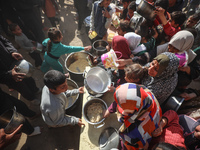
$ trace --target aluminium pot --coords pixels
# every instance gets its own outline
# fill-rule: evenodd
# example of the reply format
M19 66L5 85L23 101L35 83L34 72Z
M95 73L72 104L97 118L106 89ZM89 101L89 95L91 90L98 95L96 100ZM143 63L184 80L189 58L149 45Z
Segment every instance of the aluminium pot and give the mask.
M136 10L138 14L139 14L148 20L154 21L156 17L156 15L154 11L157 9L152 5L146 1L145 0L141 0L141 1L137 7Z
M68 100L65 107L66 112L68 112L72 110L78 105L79 99L79 92L78 94L68 97L67 100ZM71 79L67 78L68 90L78 89L79 87L76 82Z
M86 121L88 123L92 125L94 125L95 128L99 128L103 126L105 124L104 122L105 118L103 118L98 122L92 123L94 122L89 121L87 114L87 110L90 105L94 103L98 103L102 104L103 110L106 111L108 107L107 106L107 105L102 99L98 98L92 98L86 102L83 107L82 113L84 118Z
M103 69L99 67L94 67L92 68L88 71L86 77L85 75L84 83L86 90L87 88L88 93L94 96L96 95L103 94L108 91L108 86L111 86L111 79L109 75L106 71L106 70Z
M70 78L75 81L78 82L83 82L84 79L83 76L84 71L79 71L79 67L83 67L85 68L86 66L82 64L79 66L77 66L77 70L75 71L74 71L70 69L70 65L76 61L82 59L84 59L88 61L88 59L87 60L88 55L94 56L93 55L87 52L83 51L79 52L76 52L70 53L67 57L65 61L65 67L69 73L70 74ZM87 63L89 64L86 64L88 66L90 65L89 62Z
M0 117L0 128L4 128L4 130L6 134L10 134L14 132L19 126L25 122L25 120L24 116L17 112L16 111L15 109L11 109L3 113Z
M106 46L108 45L108 42L104 40L96 40L93 44L92 46L94 51L97 56L101 56L103 54L107 52Z
M15 71L19 73L24 73L27 75L24 77L31 77L35 69L34 68L32 64L24 59L18 61L16 61L11 65L13 69L15 65L17 66Z

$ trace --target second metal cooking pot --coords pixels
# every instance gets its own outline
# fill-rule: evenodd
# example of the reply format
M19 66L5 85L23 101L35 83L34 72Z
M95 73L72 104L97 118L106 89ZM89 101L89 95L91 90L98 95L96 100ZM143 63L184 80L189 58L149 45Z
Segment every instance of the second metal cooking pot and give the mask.
M83 116L87 123L88 123L95 126L95 127L98 128L102 127L104 124L101 126L101 125L98 124L104 123L102 122L106 119L104 118L103 118L98 122L94 123L89 121L87 114L88 107L92 104L95 103L100 103L102 106L104 111L106 111L108 107L107 106L107 105L102 99L98 98L93 98L89 100L84 104L83 109L83 113L82 111ZM99 125L99 126L96 127L96 126L94 125Z
M137 6L136 11L142 16L147 19L154 21L156 17L156 13L155 15L154 11L156 8L152 5L147 2L148 1L142 0L141 0L140 4Z
M15 131L20 125L24 123L25 120L24 116L17 112L16 111L15 109L11 109L7 111L0 116L0 127L3 128L4 128L5 133L9 134Z
M78 94L71 96L66 99L68 100L65 107L66 112L68 112L74 109L77 105L79 101L79 94ZM68 89L69 90L78 89L79 87L76 82L70 79L67 79Z
M86 77L85 75L84 84L89 94L94 95L100 94L104 94L108 89L108 86L111 86L111 79L108 73L103 69L99 67L94 67L92 68L88 71Z
M92 46L94 51L96 52L94 53L98 56L102 56L101 55L107 52L106 46L108 45L108 42L103 40L96 40L93 44Z

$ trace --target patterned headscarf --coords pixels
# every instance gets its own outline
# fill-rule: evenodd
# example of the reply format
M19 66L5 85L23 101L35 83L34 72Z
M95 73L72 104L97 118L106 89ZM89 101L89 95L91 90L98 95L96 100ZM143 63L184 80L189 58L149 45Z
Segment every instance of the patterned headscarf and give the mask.
M122 55L121 59L126 59L130 58L131 53L128 43L127 39L122 36L114 36L112 42L112 47L114 51L118 51L122 53Z
M114 94L115 102L116 100L118 110L123 116L123 121L124 123L119 130L120 131L120 135L124 141L124 143L127 149L134 149L143 148L146 144L146 142L150 142L151 138L151 134L154 130L158 128L161 116L161 110L159 104L156 99L154 95L147 89L143 86L138 85L133 83L126 83L117 87L117 88Z
M142 84L147 87L147 88L153 92L160 104L161 105L171 94L174 90L177 84L178 80L178 76L177 71L178 71L179 61L178 57L174 54L169 52L166 52L161 54L164 55L168 56L169 60L170 60L168 65L164 71L157 77L147 76L142 80ZM147 67L151 65L148 62Z

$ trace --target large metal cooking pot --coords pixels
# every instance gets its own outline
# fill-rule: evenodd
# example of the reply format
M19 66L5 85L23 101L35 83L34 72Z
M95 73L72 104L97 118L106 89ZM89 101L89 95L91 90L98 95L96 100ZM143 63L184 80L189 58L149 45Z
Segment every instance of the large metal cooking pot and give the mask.
M24 77L31 77L34 71L34 68L32 64L24 59L22 60L16 61L12 64L12 68L14 68L15 64L17 67L16 68L16 72L20 73L24 73L27 75Z
M101 56L103 54L107 52L106 46L108 45L108 42L103 40L96 40L93 44L92 46L94 51L97 56Z
M20 125L24 123L25 120L24 116L17 112L16 111L15 109L11 109L7 111L0 116L0 127L3 128L4 128L5 133L9 134L15 131Z
M83 72L82 69L83 67L85 71L85 67L88 66L89 66L89 61L87 64L83 63L79 63L81 64L75 68L77 69L75 71L71 69L70 70L70 65L76 61L82 61L80 60L88 61L87 56L89 55L93 56L91 54L87 52L82 51L80 52L74 52L68 55L65 61L65 66L70 75L70 78L75 81L78 82L83 82L84 78L83 79L83 74L84 70Z
M65 107L66 112L68 112L72 110L77 106L79 99L79 94L78 94L71 96L66 99L68 100ZM76 82L70 79L67 79L68 89L69 90L78 89L79 87Z
M150 20L154 21L156 17L156 13L155 15L154 11L156 8L152 5L146 1L145 0L141 0L141 1L137 7L136 10L140 15L149 20Z
M94 125L95 128L99 128L103 126L104 125L103 120L104 122L105 118L103 118L98 122L94 123L89 121L87 114L88 107L92 104L94 103L98 103L102 104L103 109L106 110L107 110L108 106L107 108L107 105L102 99L98 98L93 98L89 100L84 104L82 113L84 118L86 121L88 123L92 125Z
M88 71L86 76L84 80L84 84L86 89L87 89L88 93L95 96L96 95L100 94L104 94L107 90L108 92L108 86L111 86L111 79L108 73L103 69L99 67L94 67L92 68Z

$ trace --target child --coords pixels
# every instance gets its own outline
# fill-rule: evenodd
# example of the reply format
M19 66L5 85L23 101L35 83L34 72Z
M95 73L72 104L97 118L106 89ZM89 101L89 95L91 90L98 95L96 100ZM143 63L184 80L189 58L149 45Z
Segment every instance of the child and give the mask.
M43 120L50 127L60 127L68 125L73 125L78 124L79 126L84 125L84 124L81 119L73 116L69 116L65 114L65 107L68 100L68 98L66 97L72 96L79 93L84 93L84 88L82 87L78 88L80 89L68 90L68 87L66 77L64 74L56 70L49 70L44 76L44 82L45 86L43 88L42 92L42 96L40 108Z
M32 58L35 60L35 67L37 67L41 66L42 62L42 60L40 56L40 54L35 51L37 49L36 46L35 47L33 43L35 43L35 42L27 38L27 36L23 33L21 29L17 24L13 23L14 24L10 24L9 27L10 31L15 35L15 40L18 45L23 49L29 52L29 54L31 57Z
M93 32L91 31L95 31L97 34L97 36L92 39L91 40L92 43L97 40L100 39L106 39L107 31L111 24L113 11L110 5L111 0L102 0L94 2L91 14L90 21L90 29L88 34L90 35Z
M131 31L131 29L129 25L131 23L127 20L120 20L120 23L118 29L117 27L117 31L118 35L124 36L125 33L126 35L126 33Z
M135 1L132 1L128 6L128 11L127 15L125 19L126 20L130 21L130 19L134 16L134 12L136 9L136 5Z
M176 11L172 12L171 16L171 20L168 21L164 15L165 10L164 9L160 7L161 8L157 8L156 13L159 17L162 23L164 31L167 36L167 40L169 41L173 35L177 33L177 32L181 30L181 27L186 19L186 14L184 14L184 13L180 11Z
M125 20L127 16L128 11L128 7L132 0L122 0L123 8L122 15L121 13L120 19L124 19Z
M56 70L60 71L60 72L64 73L63 68L60 62L59 63L59 59L61 55L73 52L77 52L83 50L89 51L91 48L91 46L84 47L78 46L68 46L61 43L63 37L61 31L58 29L54 27L52 28L50 28L48 32L48 37L50 37L46 39L42 42L43 46L47 47L47 51L45 53L43 62L41 68L42 72L46 73L50 68L51 67Z
M124 69L125 75L124 79L125 79L127 83L134 83L141 84L141 80L148 74L148 68L144 67L141 65L137 63L133 63L135 64L131 64L125 67ZM109 87L109 92L111 92L115 91L115 87L114 86L110 86L112 87Z
M50 22L53 27L56 27L56 22L58 23L60 22L60 18L56 18L56 12L58 12L59 14L58 6L55 0L44 0L44 7L43 9Z
M196 13L192 15L187 19L187 20L184 26L186 27L184 28L194 28L194 27L200 19L200 13Z

